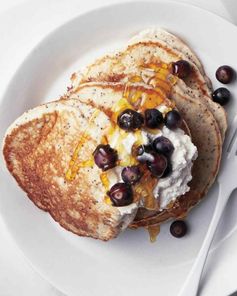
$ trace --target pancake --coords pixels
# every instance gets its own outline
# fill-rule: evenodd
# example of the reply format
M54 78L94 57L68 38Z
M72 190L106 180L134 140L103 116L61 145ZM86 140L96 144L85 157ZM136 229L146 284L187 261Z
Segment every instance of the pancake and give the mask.
M214 181L219 168L223 142L227 125L225 112L223 108L212 101L210 96L212 89L211 84L198 58L186 44L175 36L163 30L156 29L142 32L133 38L123 50L101 58L81 71L72 75L72 86L68 92L57 101L42 105L26 112L11 125L6 134L3 151L7 167L20 186L37 206L48 213L64 228L78 235L91 237L107 241L115 237L125 228L152 227L172 218L182 218L202 199ZM159 206L159 201L156 200L150 187L151 173L147 170L149 177L143 178L133 188L135 194L133 203L128 206L118 207L112 206L111 201L106 194L109 189L108 175L103 173L94 163L92 155L98 145L109 141L111 130L126 133L118 128L115 121L119 113L129 107L142 113L147 109L163 106L168 110L177 108L183 119L183 130L192 136L192 141L198 150L198 158L194 162L189 192L178 197L162 210ZM171 63L184 58L190 63L192 69L190 77L182 80L171 74ZM131 165L132 156L128 157L116 148L121 157L116 165L122 167ZM138 129L135 142L139 146L142 131ZM139 199L138 192L149 192L148 197Z
M150 78L163 71L159 64L163 64L168 67L171 63L181 59L187 60L190 64L192 68L192 72L190 76L183 81L178 80L178 83L173 85L172 90L178 91L185 93L189 93L189 95L205 104L212 113L218 124L223 141L227 127L227 122L225 110L220 105L213 102L210 96L212 90L210 82L206 75L200 62L194 53L180 39L169 33L163 30L157 29L144 31L132 38L127 47L122 50L100 58L83 70L72 75L72 86L74 90L82 83L94 81L109 82L128 82L134 77L141 77L143 82L150 84ZM155 81L155 86L161 86L159 81ZM158 78L160 80L162 75Z
M191 133L193 143L197 146L199 155L197 159L194 163L192 174L193 178L190 184L191 190L187 193L177 199L175 203L170 205L170 208L160 211L155 211L147 210L143 208L139 208L136 218L129 226L133 228L155 224L163 222L170 218L176 218L186 215L189 210L202 199L214 181L218 171L219 167L222 147L222 143L220 131L215 119L205 104L187 95L177 91L173 93L173 98L178 109L189 128ZM100 109L106 108L108 113L116 103L115 99L120 100L127 86L120 83L112 83L90 82L78 86L76 90L71 92L68 97L80 100L81 102L93 105ZM155 90L148 86L140 84L129 84L131 91L138 90L144 93L148 91L155 93ZM116 91L116 95L111 99L107 100L106 92L110 93ZM161 93L157 93L158 98Z
M93 152L100 141L102 136L110 122L109 118L101 111L91 106L83 104L77 100L69 99L42 105L26 112L13 123L8 130L5 138L3 152L7 167L19 185L27 194L37 207L47 212L64 228L80 236L87 236L104 240L108 240L117 236L133 220L138 206L134 203L121 209L105 202L105 190L101 180L101 170L90 162ZM82 166L78 169L78 164Z

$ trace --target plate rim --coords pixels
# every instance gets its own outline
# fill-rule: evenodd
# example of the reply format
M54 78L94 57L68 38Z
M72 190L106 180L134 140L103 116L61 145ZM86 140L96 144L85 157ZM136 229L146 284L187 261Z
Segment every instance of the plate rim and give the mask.
M127 1L120 3L106 4L96 8L90 9L67 20L62 22L62 23L52 30L45 34L45 36L38 41L26 54L22 60L18 65L13 75L12 74L5 86L3 93L0 98L0 110L2 106L13 83L18 75L18 71L25 65L34 53L37 48L47 41L53 35L62 29L63 27L72 23L77 19L91 14L92 13L99 12L105 9L108 9L130 5L145 5L143 4L155 5L159 4L164 5L169 5L180 6L199 11L199 13L209 14L211 16L215 18L220 19L221 22L225 22L227 26L231 26L237 33L237 28L234 24L227 20L223 17L210 11L192 4L182 2L178 2L170 0L144 1ZM2 210L0 206L0 213L3 222L6 228L8 233L12 239L13 242L24 258L33 269L45 280L60 291L60 292L67 293L67 291L64 291L61 287L59 288L53 280L45 275L43 271L34 264L27 255L26 253L19 244L17 240L11 231L11 230L4 213L3 214ZM237 289L236 285L236 289L228 292L229 293L234 293ZM3 160L3 158L1 152L1 156ZM1 199L0 202L1 205ZM233 236L233 234L230 235Z

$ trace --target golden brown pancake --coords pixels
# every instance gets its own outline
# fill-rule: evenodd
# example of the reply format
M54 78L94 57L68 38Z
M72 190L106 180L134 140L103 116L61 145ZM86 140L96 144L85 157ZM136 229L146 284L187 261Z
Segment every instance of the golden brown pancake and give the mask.
M117 236L133 220L137 210L136 203L123 208L122 212L118 208L106 203L104 199L106 193L101 182L101 171L96 165L84 162L91 161L92 154L110 122L109 118L102 112L90 106L83 104L77 100L72 100L54 102L39 106L26 112L14 122L8 130L5 139L3 153L8 169L22 189L26 192L28 196L38 207L47 212L64 228L80 236L87 236L104 240L108 240ZM78 164L82 166L77 169ZM75 162L72 161L75 156Z
M14 122L7 132L3 151L8 169L21 187L38 207L48 212L63 227L79 235L108 240L115 237L130 224L130 228L157 225L171 218L179 218L185 216L190 209L202 199L214 181L219 168L223 140L227 125L225 112L223 108L212 101L210 97L211 85L199 60L186 44L175 36L161 30L156 30L145 35L139 35L133 39L125 49L114 54L103 57L90 65L80 73L72 76L73 88L59 101L39 106L27 112ZM190 191L179 197L165 209L138 208L137 201L126 207L115 207L106 201L106 188L101 176L101 171L94 164L92 160L93 152L105 134L113 116L114 108L124 97L129 100L135 110L143 111L147 108L155 108L161 104L172 108L177 107L186 125L185 131L190 130L193 142L198 148L198 158L194 163L192 172L193 178L190 184ZM191 75L183 80L179 79L171 74L171 63L181 59L189 60L192 70ZM143 101L148 102L146 106L140 107Z

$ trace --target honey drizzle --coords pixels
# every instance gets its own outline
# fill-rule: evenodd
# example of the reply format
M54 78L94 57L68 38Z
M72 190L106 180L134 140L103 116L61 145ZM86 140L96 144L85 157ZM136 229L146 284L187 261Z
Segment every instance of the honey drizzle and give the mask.
M108 195L105 195L104 200L106 204L111 205L112 205L112 203Z
M155 72L154 76L150 77L150 78L147 83L148 84L152 85L156 90L161 90L166 94L164 95L169 96L171 89L171 88L177 81L177 77L171 74L171 64L161 63L156 64L154 63L148 63L150 64L145 64L140 68L146 69L150 69L154 71Z
M109 190L109 180L106 172L102 172L100 175L100 178L102 183L106 190L106 191Z
M164 63L154 64L150 63L141 67L153 70L156 74L148 80L148 84L152 85L156 91L156 94L148 93L144 93L140 90L136 90L134 94L131 89L132 82L144 82L140 76L133 76L126 85L123 93L123 97L114 105L112 109L113 113L111 117L111 126L108 131L108 134L102 137L102 144L109 144L109 138L116 131L116 127L113 126L117 122L117 118L120 113L126 109L136 109L142 111L148 108L154 108L161 104L168 95L169 95L172 85L176 83L177 79L170 73L170 66ZM139 183L134 186L134 190L135 194L134 201L139 201L143 196L144 200L144 204L145 208L153 210L159 207L157 200L154 196L153 192L154 188L157 183L157 179L151 177L150 173L146 171ZM77 164L78 154L84 142L89 139L86 130L79 142L74 152L69 164L69 167L66 173L66 178L70 180L74 179L80 167L89 166L93 165L93 159L78 163ZM133 155L129 155L118 162L118 165L123 166L138 164L137 160ZM148 226L151 242L155 241L156 237L159 232L159 225L154 226ZM109 191L109 180L106 172L102 172L100 176L101 181L106 191ZM115 147L118 151L122 149L122 140L126 137L126 132L121 131L118 143ZM135 131L136 145L141 145L143 141L141 131ZM96 110L90 119L88 129L89 129L91 123L97 115L100 110ZM110 199L106 194L105 201L108 204L112 204Z
M112 110L113 112L112 118L113 122L117 122L117 116L124 110L128 108L132 109L136 108L138 110L143 111L148 108L154 108L160 105L168 95L171 89L170 75L170 71L168 65L163 63L164 64L152 64L144 65L144 67L154 70L155 74L152 78L155 80L155 85L154 85L156 92L155 94L151 93L144 93L140 90L138 90L134 93L131 88L133 82L143 82L143 79L139 76L134 76L126 83L122 98L115 104ZM153 191L157 183L157 179L151 177L150 173L146 171L143 176L139 183L134 186L134 190L135 194L134 201L139 201L142 197L144 200L144 206L148 209L154 210L159 208L157 200L154 196ZM118 162L118 165L123 166L127 166L131 165L138 164L138 162L134 156L130 155L126 158L123 154L123 158ZM115 148L119 151L122 151L123 147L122 141L127 134L127 133L119 129L120 135L119 140ZM134 133L137 140L135 143L138 146L142 144L143 142L141 131L135 131ZM107 142L109 142L109 138L117 129L112 126L109 131L107 139Z
M154 225L150 225L146 227L148 231L150 238L150 240L153 244L156 241L157 237L160 232L160 225L158 224Z
M177 82L177 77L171 74L171 67L169 64L161 63L156 64L154 63L148 63L150 64L145 64L140 67L143 69L148 69L153 71L154 75L147 80L146 84L152 85L156 91L156 94L142 93L142 91L137 90L134 95L130 89L133 82L145 82L141 76L132 76L127 84L126 83L125 89L123 94L123 98L126 98L129 104L130 104L138 110L143 111L146 109L154 108L161 104L164 100L164 99L168 97L171 91L171 87ZM145 96L145 98L141 96Z
M150 173L146 168L142 167L141 169L143 173L143 175L139 183L135 184L134 187L135 196L134 198L136 202L142 198L143 198L143 204L146 209L153 210L157 210L159 207L158 201L154 196L153 191L157 183L157 179L153 177L152 177Z
M65 174L66 180L70 181L74 180L80 168L85 167L92 166L94 162L92 158L88 160L80 162L79 163L78 156L79 152L86 141L90 139L90 137L87 132L89 132L88 131L95 119L98 115L100 111L101 110L96 110L92 115L89 121L89 122L88 126L83 134L80 139L74 151L70 161L69 164L69 166Z
M120 155L120 159L118 160L117 164L124 167L138 164L138 162L136 158L131 154L127 154L124 146L123 141L127 136L127 132L121 129L117 126L115 127L111 126L108 131L107 136L107 141L111 143L113 140L112 138L115 133L119 133L119 136L116 142L116 144L113 148L117 150L119 155ZM143 141L141 131L139 130L137 131L135 131L134 134L137 143L141 143L138 145L141 145Z
M169 97L171 90L172 86L177 82L177 78L171 74L171 65L163 63L157 64L149 63L151 64L144 65L143 68L150 69L154 70L155 73L154 76L150 77L146 83L152 85L157 92L159 92L161 97ZM153 210L159 207L153 193L154 188L156 184L154 182L151 177L146 176L139 185L143 188L142 193L146 192L144 203L145 208ZM160 231L160 225L150 225L146 227L149 233L150 239L151 242L155 242L158 235ZM160 104L158 102L156 105L149 104L151 105L146 104L145 108L153 108ZM135 194L139 194L138 190Z
M117 122L117 118L120 113L126 109L134 109L133 107L128 100L126 96L125 96L127 91L126 88L127 87L126 85L123 96L118 102L116 102L112 108L112 111L113 113L111 117L112 122L115 123Z
M107 193L110 188L109 187L110 183L108 177L107 172L102 172L100 175L100 179L102 183L102 185L103 185L106 192ZM104 196L104 200L106 204L111 205L112 205L112 203L108 195L107 194Z

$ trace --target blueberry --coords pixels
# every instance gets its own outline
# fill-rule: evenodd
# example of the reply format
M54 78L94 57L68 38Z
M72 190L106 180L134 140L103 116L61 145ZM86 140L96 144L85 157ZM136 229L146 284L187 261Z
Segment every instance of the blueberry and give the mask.
M220 104L220 105L224 105L228 103L230 99L231 95L228 89L222 87L217 89L213 92L212 96L213 100L213 101Z
M123 168L121 175L122 178L125 183L134 184L140 180L142 175L140 170L138 166L130 166Z
M149 153L153 151L153 149L152 145L148 144L149 145L141 145L137 147L136 152L136 156L140 156L145 153Z
M116 184L112 186L108 193L107 193L111 200L113 205L116 206L125 206L131 204L133 201L133 194L132 189L130 185L125 183L116 183Z
M233 79L234 75L234 71L230 66L224 65L225 66L220 66L216 71L216 76L217 80L224 84L226 84L230 83Z
M109 145L98 145L94 152L93 151L94 160L97 166L100 168L104 171L105 171L116 166L116 162L118 158L116 150L112 149Z
M170 231L173 236L177 238L180 238L184 236L187 232L187 226L185 222L181 220L177 220L173 222L170 227Z
M173 145L169 139L163 136L159 136L161 137L157 137L153 142L153 144L154 150L158 153L163 154L168 157L170 157L174 150L174 146Z
M167 166L163 174L160 178L165 178L169 176L172 172L172 164L170 160L171 159L167 159Z
M141 128L141 127L144 123L144 120L143 115L131 109L125 109L118 117L117 122L120 128L125 130L128 131L133 131L133 130Z
M182 79L185 78L186 78L190 75L191 71L191 67L189 63L185 60L179 60L179 61L172 63L172 74L176 75L177 76Z
M175 129L181 126L182 124L182 118L178 111L176 110L171 110L173 111L169 111L166 115L165 118L164 122L165 120L165 125L170 129Z
M165 156L160 154L156 154L154 153L152 154L153 158L152 160L146 162L148 168L152 174L153 175L157 177L161 177L164 173L167 167L167 160Z
M161 112L159 110L155 109L148 109L146 110L145 111L145 123L147 127L152 129L157 128L163 123L163 116Z
M153 148L151 144L147 144L149 145L142 145L137 148L135 153L135 157L137 157L137 160L141 163L145 163L149 160L153 159L153 156L151 154L153 151L154 153Z

